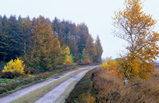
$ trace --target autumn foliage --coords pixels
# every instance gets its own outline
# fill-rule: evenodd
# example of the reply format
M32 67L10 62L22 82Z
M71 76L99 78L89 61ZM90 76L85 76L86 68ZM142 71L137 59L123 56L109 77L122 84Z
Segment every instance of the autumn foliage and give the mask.
M118 68L118 64L119 65L117 61L113 60L110 58L108 60L103 62L101 66L100 64L100 68L106 69L107 71L107 73L109 73L113 75L118 75L118 70L117 72Z
M62 52L64 56L64 60L63 64L72 64L73 62L73 57L71 53L70 55L70 48L68 46L62 51L64 52Z
M136 76L138 76L143 79L146 80L153 71L154 69L153 65L155 60L157 59L158 51L159 47L158 49L157 41L159 41L159 34L154 31L153 30L154 25L156 24L156 20L152 19L152 16L143 12L142 9L142 4L140 0L126 0L125 3L125 8L126 9L115 12L114 22L113 26L119 29L113 32L118 37L126 41L127 42L127 46L126 48L128 52L121 56L122 60L120 64L119 62L119 68L120 73L123 73L125 79L126 78L132 78Z
M6 64L8 65L3 67L5 68L1 71L4 72L12 72L13 73L14 72L22 74L24 73L24 69L25 65L23 65L23 61L21 59L20 61L18 57L17 60L16 58L13 62L13 59Z
M94 64L93 63L90 59L91 58L87 58L83 61L86 63Z

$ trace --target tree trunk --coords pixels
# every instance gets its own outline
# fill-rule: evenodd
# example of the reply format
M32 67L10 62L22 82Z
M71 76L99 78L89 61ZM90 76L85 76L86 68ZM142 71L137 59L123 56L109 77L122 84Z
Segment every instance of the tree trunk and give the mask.
M24 55L26 52L26 40L24 43Z
M126 77L124 84L125 85L128 83L129 77Z

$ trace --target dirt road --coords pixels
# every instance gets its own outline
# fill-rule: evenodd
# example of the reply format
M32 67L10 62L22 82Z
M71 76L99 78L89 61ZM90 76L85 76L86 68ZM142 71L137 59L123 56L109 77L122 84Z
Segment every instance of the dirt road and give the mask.
M60 103L64 101L67 96L71 91L76 83L80 80L85 73L92 69L96 67L99 67L97 66L88 66L84 68L80 68L76 70L73 70L69 72L65 73L62 75L58 76L58 79L57 77L51 78L42 82L39 83L25 88L18 91L2 97L0 97L0 103L9 103L14 100L24 96L32 91L33 91L44 86L61 78L71 74L78 71L82 70L82 71L74 75L65 81L60 84L56 87L40 98L35 102L38 103L55 103L55 101Z

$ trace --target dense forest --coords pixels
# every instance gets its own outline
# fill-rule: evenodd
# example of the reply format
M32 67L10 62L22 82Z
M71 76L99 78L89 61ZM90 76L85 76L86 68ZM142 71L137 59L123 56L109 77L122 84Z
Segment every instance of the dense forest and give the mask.
M66 20L60 21L56 16L52 22L49 18L44 18L42 15L37 18L30 19L30 17L22 18L20 15L17 19L17 17L12 15L8 18L4 15L5 16L0 16L0 39L1 37L0 44L0 62L7 62L13 59L19 58L23 60L27 67L32 67L39 70L48 70L54 68L58 65L59 65L76 62L79 63L83 62L96 63L100 63L101 61L101 56L103 51L102 48L99 36L98 35L96 39L95 42L89 32L87 25L83 23L76 25L77 24L70 22L72 21L64 21Z

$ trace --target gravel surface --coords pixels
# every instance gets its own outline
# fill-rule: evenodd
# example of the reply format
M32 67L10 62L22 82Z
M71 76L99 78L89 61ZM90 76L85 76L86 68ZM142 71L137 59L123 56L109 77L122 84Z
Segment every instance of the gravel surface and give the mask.
M51 78L39 83L29 86L25 88L12 93L5 96L1 96L0 99L0 103L10 103L10 102L19 98L31 92L32 91L33 91L44 86L61 78L71 74L77 71L83 69L87 69L82 71L83 72L78 73L67 80L63 82L58 86L56 87L52 90L46 94L36 101L36 103L51 103L58 98L59 98L62 93L66 91L65 90L69 84L73 82L73 81L77 79L82 75L86 73L88 71L96 67L97 66L87 66L87 67L76 69L78 70L73 70L63 74L64 75L61 75Z
M67 92L68 86L73 82L77 80L79 80L79 77L80 79L82 75L84 75L89 71L98 66L90 66L89 68L78 73L73 76L67 80L62 83L58 86L46 94L35 102L36 103L55 103L55 101L59 103L62 103L60 102L63 101L64 103L65 100L61 100L60 98L61 95L65 92ZM58 99L60 100L60 101L55 100ZM65 99L64 97L63 99Z
M53 78L48 79L42 82L38 83L34 85L29 86L23 89L17 91L8 95L0 97L0 103L8 103L25 95L31 92L32 91L33 91L46 85L52 82L54 82L54 81L66 76L77 71L78 70L73 70L71 71L59 76L57 76Z

